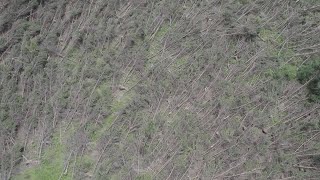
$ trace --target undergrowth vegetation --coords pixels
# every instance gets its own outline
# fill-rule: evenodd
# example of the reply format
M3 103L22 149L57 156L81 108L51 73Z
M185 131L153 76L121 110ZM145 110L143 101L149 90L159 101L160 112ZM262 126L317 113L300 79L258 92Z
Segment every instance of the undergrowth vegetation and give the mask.
M300 67L298 73L298 79L300 82L301 83L307 84L307 88L309 92L309 97L311 101L316 101L320 100L320 59L315 59L308 62Z

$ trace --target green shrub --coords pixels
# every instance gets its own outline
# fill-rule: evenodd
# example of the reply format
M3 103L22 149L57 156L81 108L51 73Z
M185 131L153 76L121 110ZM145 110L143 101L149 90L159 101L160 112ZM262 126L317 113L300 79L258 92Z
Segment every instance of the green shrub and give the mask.
M320 59L316 59L312 61L311 62L304 65L298 70L297 77L298 81L303 84L309 81L310 81L307 86L309 93L309 99L312 101L320 100ZM310 79L314 78L313 79L313 80Z
M314 101L319 100L320 100L320 78L319 73L316 78L317 79L315 79L310 82L309 82L307 87L309 91L310 95L310 100Z
M316 167L320 167L320 155L317 155L312 158L313 162L313 163Z
M297 74L297 67L293 65L289 64L287 64L281 67L275 72L273 72L273 74L274 78L278 79L279 78L283 78L283 77L289 80L292 80L296 78Z
M316 75L316 72L319 76L320 60L320 59L316 59L318 60L314 60L309 63L306 64L301 67L298 71L297 77L300 83L305 83L312 78L312 76Z

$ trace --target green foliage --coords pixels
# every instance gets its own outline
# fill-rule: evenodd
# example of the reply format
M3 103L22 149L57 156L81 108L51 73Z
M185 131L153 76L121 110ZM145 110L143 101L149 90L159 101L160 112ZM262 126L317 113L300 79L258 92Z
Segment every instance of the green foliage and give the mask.
M309 93L309 98L311 101L315 101L320 100L320 59L316 59L302 66L299 70L297 76L298 81L303 84L309 81L310 81L307 85L307 86Z
M310 82L309 82L308 86L307 86L310 93L310 99L311 101L315 101L320 100L320 77L318 77L316 78Z
M288 79L289 80L294 80L296 78L297 74L297 67L295 65L287 64L285 65L280 68L273 74L274 78L280 78L284 77Z
M148 125L145 131L145 135L146 137L150 137L151 139L151 137L154 133L156 129L154 122L150 121L148 124Z
M70 174L63 174L64 172L64 161L66 157L65 151L65 147L60 141L58 137L60 136L56 135L53 140L53 144L47 149L45 151L43 155L41 160L41 164L26 171L21 175L16 178L19 179L41 180L47 179L45 180L55 180L60 178L66 180L71 179L71 178Z
M316 59L311 61L299 68L298 72L297 77L300 82L300 83L304 83L308 81L309 80L314 76L318 76L316 75L319 74L320 64L320 59Z
M35 53L39 51L39 48L38 43L36 39L30 39L30 41L26 42L25 47L28 51L28 52L33 53Z
M4 37L0 37L0 50L1 50L5 48L7 43L5 38Z

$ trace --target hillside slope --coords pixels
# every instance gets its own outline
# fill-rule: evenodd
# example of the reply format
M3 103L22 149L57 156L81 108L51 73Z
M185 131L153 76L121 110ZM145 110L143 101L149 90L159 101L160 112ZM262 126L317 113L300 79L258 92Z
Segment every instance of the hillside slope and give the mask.
M164 179L317 179L320 175L320 5L318 0L297 1L293 0L176 0L2 0L0 6L0 179L135 179L139 180Z

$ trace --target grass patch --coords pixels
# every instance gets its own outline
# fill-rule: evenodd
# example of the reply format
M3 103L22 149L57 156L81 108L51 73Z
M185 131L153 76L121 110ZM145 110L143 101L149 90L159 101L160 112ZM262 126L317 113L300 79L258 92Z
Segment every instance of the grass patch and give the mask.
M16 178L16 179L20 180L24 179L37 180L56 180L60 178L61 175L61 179L66 180L71 179L71 175L70 174L66 174L66 175L62 174L64 170L64 161L66 157L65 156L65 145L59 141L58 135L54 135L53 142L51 146L46 149L42 157L40 165L39 165L28 170Z
M184 72L185 71L183 71L186 66L187 66L188 62L188 61L187 57L181 57L183 58L179 58L174 61L168 68L168 70L169 72L174 74L177 75L178 75Z
M169 25L163 25L163 26L159 28L159 29L154 36L150 43L150 46L148 50L148 57L149 57L147 62L146 63L146 68L148 69L152 69L155 64L156 63L160 60L159 59L158 57L162 57L158 55L160 51L161 51L163 47L161 43L161 41L168 31L169 31L170 27Z
M96 140L100 138L102 134L110 128L115 120L116 120L118 112L119 112L127 106L132 101L135 94L133 91L120 91L115 94L115 96L111 104L111 113L102 123L102 128L98 130L95 128L89 127L89 129L91 129L90 137L92 140ZM101 96L111 89L106 85L102 85L101 87L97 88L97 93ZM129 81L125 83L125 86L130 87L134 85L137 81L137 79L132 77ZM110 93L112 92L107 92Z
M259 36L263 41L272 42L278 44L280 44L284 42L284 38L277 32L272 30L267 29L263 29L259 31Z
M85 173L89 172L92 168L94 164L94 162L92 158L90 156L86 155L84 156L80 159L79 164L81 171Z
M139 175L134 179L137 180L152 180L153 178L152 179L152 174L148 173L144 173L144 174Z

